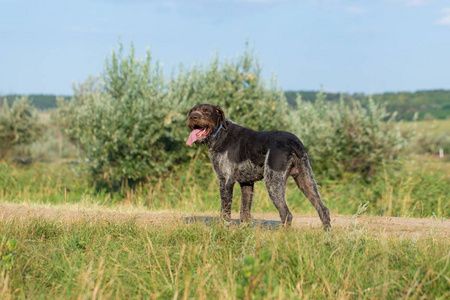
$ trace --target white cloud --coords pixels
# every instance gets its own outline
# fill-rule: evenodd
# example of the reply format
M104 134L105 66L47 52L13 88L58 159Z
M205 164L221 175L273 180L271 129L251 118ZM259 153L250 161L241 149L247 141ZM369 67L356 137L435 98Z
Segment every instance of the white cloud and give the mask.
M450 25L450 14L442 18L437 21L437 24L442 25Z
M372 27L354 26L356 27L349 28L347 31L354 34L376 34L380 32L379 28L377 27Z
M441 13L442 13L445 15L435 23L439 25L450 26L450 7L448 7L446 8L441 9Z
M345 11L351 14L362 14L367 12L367 10L363 8L355 6L350 6L345 8Z
M407 6L420 6L428 4L434 1L435 0L390 0L388 1L395 2L399 2L405 4Z
M74 26L69 26L71 27L66 27L65 30L69 32L79 33L94 34L103 34L108 32L103 28L97 27L92 27Z

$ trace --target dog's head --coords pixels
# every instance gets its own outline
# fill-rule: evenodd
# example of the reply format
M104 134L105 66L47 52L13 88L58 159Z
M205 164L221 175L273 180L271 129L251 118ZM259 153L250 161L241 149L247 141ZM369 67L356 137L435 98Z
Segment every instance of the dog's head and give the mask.
M224 130L226 130L225 115L222 109L217 104L216 106L209 104L202 104L194 106L189 112L187 124L191 132L188 139L186 143L190 145L195 142L198 143L204 143L208 141L217 131L221 125Z

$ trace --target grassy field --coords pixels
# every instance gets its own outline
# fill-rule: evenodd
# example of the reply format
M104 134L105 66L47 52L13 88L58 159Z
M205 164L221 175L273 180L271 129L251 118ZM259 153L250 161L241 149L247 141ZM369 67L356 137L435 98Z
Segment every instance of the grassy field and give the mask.
M201 223L187 224L176 222L142 226L130 221L119 221L112 219L81 219L69 222L58 219L49 219L29 217L11 219L0 221L0 230L3 234L0 258L0 292L3 298L28 298L103 299L107 298L196 299L294 299L298 298L313 299L321 298L338 299L448 298L450 294L449 270L450 256L450 243L437 234L413 238L383 237L370 234L362 228L353 227L326 233L319 230L268 230L234 226L230 228L217 224L207 227Z
M404 132L411 132L412 129L415 133L412 138L412 144L409 148L410 152L417 154L435 155L435 156L439 154L441 148L447 156L450 154L450 119L445 120L423 120L415 122L404 122L400 123L400 130Z
M283 299L310 298L345 299L450 298L450 237L438 231L423 235L380 235L361 226L338 227L328 234L318 229L297 228L272 230L235 226L188 224L179 221L139 224L132 217L126 220L109 217L94 218L80 217L69 221L61 217L44 217L32 215L0 217L0 299L28 298L103 299L107 298L196 299ZM0 204L20 204L26 206L46 206L52 208L70 205L87 209L106 211L118 209L137 212L157 212L216 213L221 209L217 180L202 151L188 166L181 167L166 176L139 186L134 190L123 188L113 193L93 190L91 183L71 158L73 147L67 150L61 140L54 140L37 152L46 153L67 153L64 160L45 158L28 166L15 165L10 157L0 161ZM368 181L348 173L341 180L330 180L316 173L322 198L333 214L353 215L366 203L364 214L371 216L410 217L427 217L437 221L450 218L450 160L413 155L386 166ZM309 202L289 178L287 194L288 203L293 215L316 214ZM262 183L257 183L253 209L254 213L276 213ZM441 134L450 128L450 121L419 121L418 134ZM237 184L232 211L239 212L240 190Z
M109 218L82 218L70 222L62 218L49 218L28 215L0 219L0 298L8 299L25 298L108 299L112 298L191 299L294 299L298 298L355 299L432 298L445 299L450 297L450 246L448 234L431 233L424 235L379 235L360 226L338 227L328 234L316 229L295 228L284 230L255 229L236 226L229 228L217 223L209 227L202 224L187 224L176 222L137 224L133 218L126 221ZM141 186L133 191L124 189L115 193L96 192L90 186L89 180L77 173L77 166L65 163L36 163L31 166L19 166L3 161L0 165L0 203L54 206L79 205L82 210L94 208L101 211L118 209L137 211L171 211L197 213L219 211L220 203L218 185L210 166L195 161L184 171ZM448 161L432 158L416 157L402 162L395 166L389 166L369 183L350 175L339 181L320 181L320 191L332 214L355 214L361 205L368 202L366 215L448 218L450 210ZM289 181L288 202L294 215L315 212L305 197ZM257 184L253 212L276 212L262 184ZM239 211L239 187L235 191L234 212Z
M426 120L418 121L416 127L417 125L416 130L419 136L420 135L436 135L445 134L450 135L450 119L445 119L447 120ZM403 121L402 126L407 127L410 122L404 122Z

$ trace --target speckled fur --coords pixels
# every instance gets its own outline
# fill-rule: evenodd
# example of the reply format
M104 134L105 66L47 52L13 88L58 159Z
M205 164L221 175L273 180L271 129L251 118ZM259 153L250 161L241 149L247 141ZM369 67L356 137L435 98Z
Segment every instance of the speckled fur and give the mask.
M278 209L282 223L287 227L291 225L293 217L287 206L285 196L286 182L288 177L292 176L299 187L317 211L325 229L331 228L329 211L321 200L314 177L306 150L300 140L294 135L288 132L276 131L257 132L238 125L226 118L220 107L207 104L196 105L188 114L188 125L192 130L194 126L211 129L209 135L195 143L199 144L204 142L207 146L212 163L220 184L221 208L221 215L224 220L230 221L233 190L234 185L237 181L241 185L242 198L240 214L241 222L251 222L251 206L255 182L264 179L269 196L274 205ZM223 129L218 130L221 124Z

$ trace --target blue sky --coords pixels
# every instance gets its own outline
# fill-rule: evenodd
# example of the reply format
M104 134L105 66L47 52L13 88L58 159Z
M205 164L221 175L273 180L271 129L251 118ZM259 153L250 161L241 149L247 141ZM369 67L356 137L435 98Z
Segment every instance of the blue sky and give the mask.
M450 89L450 1L446 0L210 0L128 0L80 0L76 1L0 0L0 95L20 93L72 94L72 83L85 81L88 76L101 73L106 59L117 46L119 38L126 45L133 41L138 56L143 56L147 48L151 49L152 57L163 63L165 72L168 76L180 63L189 66L199 62L208 63L217 48L220 58L231 58L244 51L247 38L255 49L267 80L275 73L281 87L286 90L318 90L322 86L326 91L375 93L390 91L411 91L427 89Z

